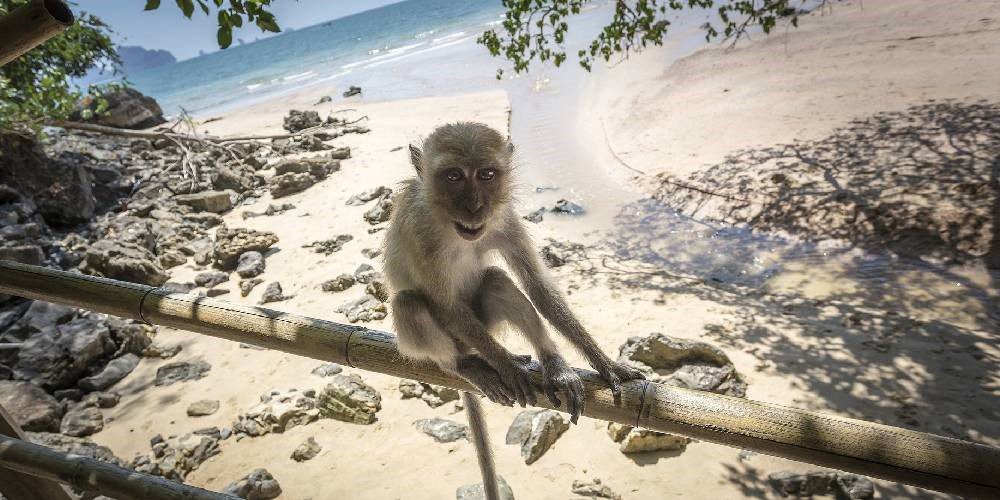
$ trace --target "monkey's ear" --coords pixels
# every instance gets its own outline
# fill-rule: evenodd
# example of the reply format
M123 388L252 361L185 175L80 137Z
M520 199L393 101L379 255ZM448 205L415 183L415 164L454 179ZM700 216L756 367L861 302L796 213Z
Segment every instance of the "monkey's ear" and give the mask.
M418 173L418 174L422 173L422 160L423 154L421 150L417 147L411 144L410 146L409 144L410 161L413 166Z

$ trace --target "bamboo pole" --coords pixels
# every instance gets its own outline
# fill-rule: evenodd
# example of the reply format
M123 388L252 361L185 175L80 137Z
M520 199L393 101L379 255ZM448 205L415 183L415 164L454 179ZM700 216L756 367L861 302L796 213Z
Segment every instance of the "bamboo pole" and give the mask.
M120 499L169 500L231 500L238 498L231 495L213 492L156 476L139 473L99 460L61 452L15 438L0 435L0 468L6 469L48 480L61 482L85 491Z
M967 497L1000 498L1000 448L900 428L733 397L634 380L624 385L618 402L594 372L579 370L585 384L585 416L689 437ZM158 288L14 263L0 261L0 293L69 305L255 345L321 360L473 392L471 386L428 363L416 363L400 358L393 335L383 332L186 294L173 294ZM538 406L565 411L541 397Z
M6 500L77 500L77 497L57 482L35 477L12 470L0 467L0 495ZM13 417L0 405L0 437L24 440L26 436Z
M4 65L56 35L60 33L74 23L74 14L62 0L33 0L28 3L10 12L0 19L0 66Z

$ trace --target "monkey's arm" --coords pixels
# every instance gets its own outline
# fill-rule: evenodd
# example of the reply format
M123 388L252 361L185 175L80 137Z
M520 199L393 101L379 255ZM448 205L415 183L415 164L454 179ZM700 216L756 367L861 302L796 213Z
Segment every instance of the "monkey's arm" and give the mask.
M534 305L545 318L585 356L589 363L606 381L617 398L620 394L620 382L629 380L645 378L640 371L615 361L605 354L573 313L560 292L547 276L538 256L530 245L530 239L518 223L518 237L510 238L511 243L501 251L508 263L521 281Z

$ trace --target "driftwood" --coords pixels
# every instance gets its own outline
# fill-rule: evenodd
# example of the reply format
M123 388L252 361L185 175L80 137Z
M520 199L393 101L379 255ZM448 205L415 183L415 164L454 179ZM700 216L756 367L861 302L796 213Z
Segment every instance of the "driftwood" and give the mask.
M0 67L6 64L68 28L74 21L73 13L62 0L32 0L32 1L10 12L0 19Z
M291 138L312 135L328 130L330 126L322 126L313 127L294 133L235 136L231 137L219 137L190 133L179 133L171 131L151 131L123 129L119 128L87 123L67 121L50 121L45 125L70 130L76 130L137 139L166 139L174 141L179 141L218 144ZM334 126L352 125L369 117L363 116L353 121L341 123Z
M595 372L579 370L585 384L585 416L680 435L953 494L972 497L1000 498L1000 448L869 422L644 381L629 381L617 401ZM179 294L153 287L15 263L0 260L0 293L59 303L240 342L325 361L467 391L476 391L464 381L439 370L434 364L406 360L398 353L393 334L187 294ZM566 411L565 407L555 407L545 398L539 398L538 406ZM541 374L535 371L532 376L540 383Z

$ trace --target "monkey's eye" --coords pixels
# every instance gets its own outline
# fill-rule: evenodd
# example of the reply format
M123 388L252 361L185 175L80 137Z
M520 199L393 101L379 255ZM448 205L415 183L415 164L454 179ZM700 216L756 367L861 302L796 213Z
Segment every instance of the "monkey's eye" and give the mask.
M450 182L457 182L463 179L463 174L461 170L457 169L450 169L446 174L446 179Z
M495 178L496 172L494 169L482 169L477 172L477 176L479 180L486 181L490 181Z

